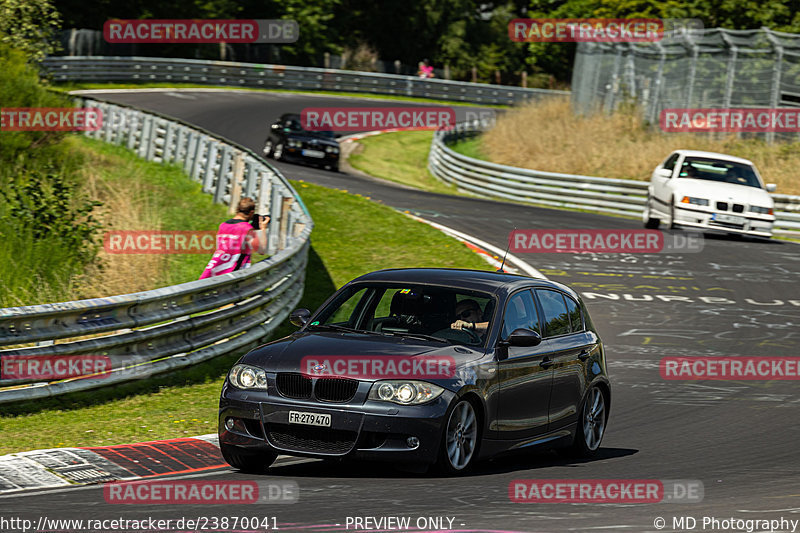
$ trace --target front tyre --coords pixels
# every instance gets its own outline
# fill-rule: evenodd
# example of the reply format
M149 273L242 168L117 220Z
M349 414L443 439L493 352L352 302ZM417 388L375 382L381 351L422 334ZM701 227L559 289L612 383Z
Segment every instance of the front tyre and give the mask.
M647 229L658 229L660 225L660 219L651 216L651 198L649 194L648 195L643 216L644 227Z
M438 470L445 475L462 474L471 468L476 458L479 439L478 418L472 405L468 400L459 400L449 414L445 427L436 465Z
M264 473L277 458L277 453L271 452L260 452L257 454L244 454L240 452L235 448L220 442L220 449L223 457L229 465L245 473Z

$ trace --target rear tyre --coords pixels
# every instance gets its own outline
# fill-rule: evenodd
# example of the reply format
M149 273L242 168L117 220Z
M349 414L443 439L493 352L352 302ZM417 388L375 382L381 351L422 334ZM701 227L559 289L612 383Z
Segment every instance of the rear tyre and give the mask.
M564 454L573 457L590 457L595 455L599 449L605 430L607 419L607 409L605 396L600 388L595 386L590 389L585 398L580 410L575 437L571 447L563 450Z
M232 447L220 442L220 449L223 457L229 465L243 472L250 473L264 473L277 458L277 453L271 452L261 452L257 454L242 454Z
M649 195L648 195L643 216L644 227L647 229L658 229L660 225L660 219L651 216L651 199Z
M456 403L447 416L436 465L436 470L440 473L446 475L459 475L468 471L473 465L477 456L477 451L479 440L479 419L470 401L466 400L461 400Z

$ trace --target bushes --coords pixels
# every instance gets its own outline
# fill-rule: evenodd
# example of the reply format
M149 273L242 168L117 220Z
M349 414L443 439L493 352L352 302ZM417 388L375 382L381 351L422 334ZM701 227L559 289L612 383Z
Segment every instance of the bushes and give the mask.
M4 245L0 248L0 307L63 300L69 293L70 287L96 255L96 234L99 226L90 213L99 204L89 200L78 174L84 162L80 154L70 149L68 134L52 132L22 132L0 131L0 237ZM0 100L4 107L69 107L70 100L49 92L40 84L37 70L27 63L25 54L0 44Z

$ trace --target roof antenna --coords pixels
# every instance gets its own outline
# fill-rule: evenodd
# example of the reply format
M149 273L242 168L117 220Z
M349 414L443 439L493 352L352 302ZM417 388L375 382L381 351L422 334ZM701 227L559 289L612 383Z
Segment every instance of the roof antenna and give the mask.
M511 239L509 235L508 245L507 243L507 248L503 257L503 259L499 268L496 272L499 273L506 273L503 269L504 264L510 247L510 245ZM513 230L516 231L516 225Z

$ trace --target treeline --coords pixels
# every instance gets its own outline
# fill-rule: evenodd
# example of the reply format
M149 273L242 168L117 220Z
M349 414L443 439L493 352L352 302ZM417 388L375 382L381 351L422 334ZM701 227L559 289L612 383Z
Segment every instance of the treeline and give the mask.
M441 70L446 66L453 79L472 79L475 75L479 81L495 83L499 72L501 83L517 83L524 71L529 75L530 85L546 85L554 80L569 81L575 44L515 43L508 38L507 23L514 18L555 17L639 17L700 19L707 28L755 29L764 26L783 31L800 32L800 0L734 0L523 0L497 2L478 0L199 0L132 0L125 2L113 0L58 0L55 5L62 17L62 28L101 29L108 18L132 19L141 18L172 19L176 18L257 19L289 18L299 21L301 39L293 45L281 45L275 54L281 63L311 66L322 66L325 53L349 56L351 68L369 69L372 58L414 66L424 58ZM219 48L212 45L144 45L137 54L190 57L219 57ZM40 4L45 0L2 0L8 3Z

